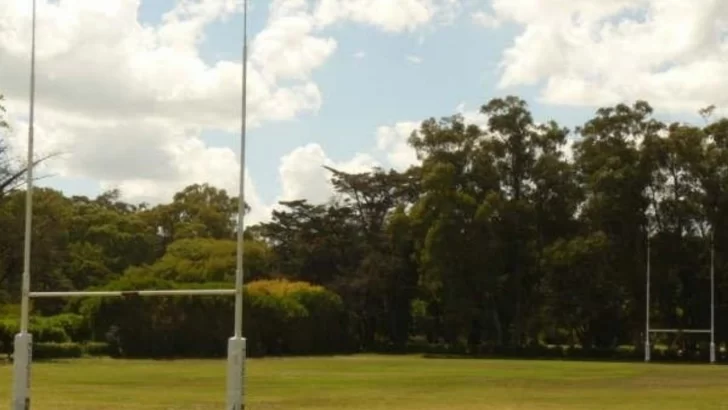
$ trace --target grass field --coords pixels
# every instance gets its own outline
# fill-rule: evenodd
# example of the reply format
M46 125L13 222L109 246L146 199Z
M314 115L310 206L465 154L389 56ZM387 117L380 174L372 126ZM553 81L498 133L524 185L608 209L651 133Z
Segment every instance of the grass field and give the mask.
M428 359L411 356L353 356L329 358L254 359L248 361L248 410L280 409L353 410L400 409L407 410L496 409L500 410L642 409L678 410L728 409L728 366L540 361ZM78 360L35 364L33 376L33 410L222 410L224 406L225 361L135 361L104 359ZM11 366L0 366L0 409L9 407Z

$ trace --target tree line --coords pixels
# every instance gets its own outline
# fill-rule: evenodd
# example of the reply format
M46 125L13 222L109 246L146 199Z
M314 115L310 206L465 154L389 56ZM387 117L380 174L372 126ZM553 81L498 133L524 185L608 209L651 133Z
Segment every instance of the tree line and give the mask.
M480 110L485 126L470 125L461 114L424 120L408 141L420 162L404 171L377 168L359 174L328 168L335 195L326 203L311 203L303 199L282 202L269 221L248 227L245 232L246 332L257 354L303 354L351 351L430 351L478 354L497 353L562 355L568 348L589 355L623 349L638 357L644 341L647 249L649 241L652 268L651 321L654 327L689 329L710 327L710 249L715 248L717 343L728 343L728 265L728 118L713 118L713 106L700 111L704 124L667 123L657 119L650 104L644 101L601 108L582 125L570 130L554 121L536 122L526 102L517 96L490 99ZM229 286L234 282L236 198L208 184L193 184L174 195L171 202L154 206L125 203L116 190L92 198L67 195L49 188L35 189L32 287L36 290L122 289ZM44 339L49 343L102 342L118 355L221 355L232 328L232 302L222 296L202 299L42 300L34 301L35 326L57 336ZM6 334L12 334L21 281L24 193L19 185L2 183L17 175L0 144L0 248L0 303L4 305ZM701 335L658 338L674 356L704 357L707 338Z

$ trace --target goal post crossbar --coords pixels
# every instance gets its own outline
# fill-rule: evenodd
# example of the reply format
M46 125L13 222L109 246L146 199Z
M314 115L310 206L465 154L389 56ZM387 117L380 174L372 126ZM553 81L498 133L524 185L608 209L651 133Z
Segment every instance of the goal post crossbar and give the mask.
M135 290L113 291L75 291L53 292L29 292L29 298L63 298L86 297L127 297L138 296L142 297L163 296L233 296L238 292L234 289L175 289L171 290Z
M699 333L708 334L712 333L712 329L649 329L647 330L651 333Z

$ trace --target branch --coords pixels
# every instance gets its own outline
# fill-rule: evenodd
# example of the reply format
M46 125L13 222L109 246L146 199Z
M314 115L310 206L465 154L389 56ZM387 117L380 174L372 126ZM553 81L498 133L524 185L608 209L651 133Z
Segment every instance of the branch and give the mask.
M18 181L28 170L28 166L10 175L10 177L0 182L0 196L15 189L23 183ZM56 156L60 154L54 153L40 158L33 162L31 166L34 167L46 160ZM39 180L47 177L48 176L35 179L33 180Z

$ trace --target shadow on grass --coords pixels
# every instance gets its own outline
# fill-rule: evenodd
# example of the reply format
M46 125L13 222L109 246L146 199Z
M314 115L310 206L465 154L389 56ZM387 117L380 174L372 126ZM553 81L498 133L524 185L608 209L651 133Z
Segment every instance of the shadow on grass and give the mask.
M710 365L708 358L702 359L692 359L688 358L672 359L653 359L647 364L642 357L567 357L539 356L522 357L518 356L482 355L455 354L427 353L423 353L418 355L424 359L447 360L476 360L509 361L547 361L570 362L599 363L630 363L637 364L642 363L650 365ZM723 361L718 360L711 365L724 365L728 364L723 357Z

